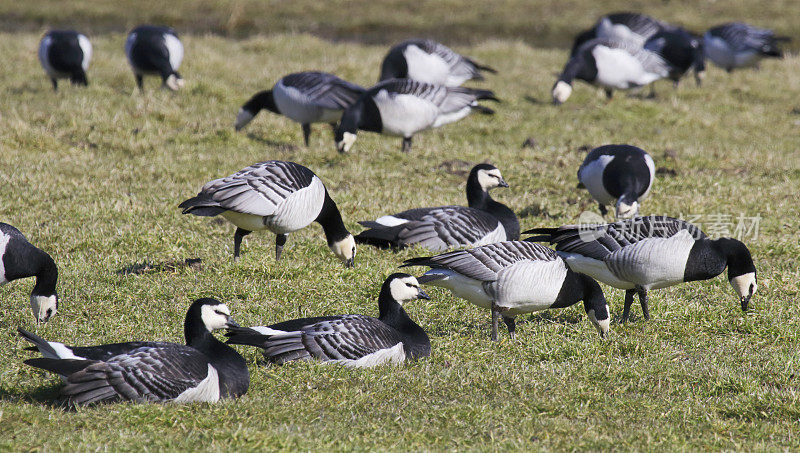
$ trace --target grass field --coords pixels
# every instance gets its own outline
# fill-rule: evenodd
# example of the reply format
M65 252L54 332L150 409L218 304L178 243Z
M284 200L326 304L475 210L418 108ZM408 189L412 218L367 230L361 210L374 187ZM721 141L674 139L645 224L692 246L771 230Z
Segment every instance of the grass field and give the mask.
M794 56L730 75L712 67L701 89L688 80L676 91L663 81L654 100L619 93L610 104L593 88L579 84L565 106L550 106L550 88L566 57L564 50L538 48L503 34L456 48L500 70L480 85L494 89L502 101L493 117L478 115L418 136L411 154L401 154L399 139L363 133L349 155L337 154L328 127L315 126L311 146L304 148L299 125L264 112L241 134L231 127L240 103L284 74L310 68L325 70L366 86L375 81L385 46L328 41L306 34L278 33L235 40L217 35L184 34L186 89L176 94L158 90L156 80L148 79L144 96L136 91L122 51L123 33L94 35L95 54L87 90L67 86L54 95L35 57L40 32L0 33L0 53L5 59L0 78L0 219L16 226L59 263L60 313L44 327L35 327L27 302L33 280L15 282L0 288L0 450L381 450L795 450L800 448L800 322L798 318L800 210L797 199L800 182L800 59ZM515 342L502 331L500 343L489 342L489 313L432 287L432 301L411 303L406 309L431 335L433 356L401 367L354 370L311 363L265 368L256 350L240 348L251 366L251 389L243 399L213 405L106 405L69 412L48 403L58 395L59 380L22 364L33 355L15 334L18 325L67 344L94 344L139 339L182 340L183 315L194 297L211 296L227 302L241 325L263 324L300 316L346 313L377 314L376 299L380 283L404 259L424 253L411 249L396 254L360 247L354 269L344 269L328 250L318 224L290 236L282 262L273 261L274 235L248 235L239 264L231 262L232 225L180 214L176 206L207 181L266 159L294 160L310 167L325 181L352 232L360 231L357 221L417 206L465 203L463 170L485 159L498 166L511 186L493 194L520 214L523 228L574 223L582 211L597 209L585 191L577 189L575 173L584 156L582 147L625 142L649 150L662 172L642 213L694 216L707 231L716 215L728 216L734 230L737 216L760 217L757 237L746 237L759 271L759 290L744 314L724 277L651 292L652 321L618 325L623 292L604 287L614 317L612 338L601 340L580 306L521 317ZM190 258L202 259L199 267L168 266ZM536 140L535 148L520 147L529 136Z

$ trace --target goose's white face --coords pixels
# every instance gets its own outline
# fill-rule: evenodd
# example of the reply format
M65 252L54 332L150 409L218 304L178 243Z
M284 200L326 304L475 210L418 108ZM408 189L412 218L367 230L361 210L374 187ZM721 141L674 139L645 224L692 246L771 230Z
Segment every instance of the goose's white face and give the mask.
M234 126L236 131L238 131L245 127L254 117L255 115L251 112L242 108L238 112L235 122Z
M356 253L356 244L352 235L348 235L347 237L340 241L334 243L329 247L335 255L344 263L346 267L354 267L354 260Z
M755 272L751 272L733 278L729 281L740 300L743 310L747 309L750 300L757 290L757 281Z
M558 81L555 85L552 91L552 95L555 103L560 104L564 103L570 96L572 91L572 86L567 83L563 81Z
M390 282L390 290L392 298L401 304L408 301L416 299L429 299L426 293L422 291L416 278L412 276L401 278L396 278Z
M610 317L602 320L598 320L595 315L595 311L590 309L587 313L590 320L596 328L601 337L605 338L608 334L610 330Z
M206 328L211 332L215 330L228 327L232 322L230 311L226 304L219 304L217 305L203 305L201 309L201 318Z
M487 191L493 188L500 187L508 187L508 185L503 179L500 170L495 168L491 170L479 170L477 174L478 182L483 190Z
M38 295L31 295L30 302L32 311L38 322L47 322L52 316L56 314L58 301L57 295L46 296Z
M336 146L338 151L343 153L345 152L349 152L356 140L357 135L349 132L344 132L343 137L341 141L336 142Z
M616 217L619 219L628 219L632 218L638 214L639 208L638 200L630 204L620 201L618 201L616 208Z
M184 87L185 83L182 78L178 77L174 74L172 74L166 79L166 84L171 90L176 91Z

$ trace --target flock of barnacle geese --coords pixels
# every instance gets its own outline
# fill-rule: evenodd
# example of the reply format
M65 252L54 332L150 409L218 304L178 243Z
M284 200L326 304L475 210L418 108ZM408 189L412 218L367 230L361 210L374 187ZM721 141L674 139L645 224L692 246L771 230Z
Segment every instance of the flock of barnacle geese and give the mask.
M268 230L276 234L276 260L281 258L288 235L316 221L322 226L329 248L348 268L354 265L357 243L389 249L417 246L439 254L406 260L401 267L421 266L429 269L418 278L399 272L387 277L378 296L379 316L347 315L295 319L267 326L239 327L225 304L213 299L196 299L185 317L185 345L142 341L79 348L48 340L20 328L18 332L44 356L25 363L60 375L65 382L63 397L72 405L115 400L154 401L211 401L244 395L250 383L246 362L228 343L260 347L267 361L278 364L308 358L362 367L426 357L432 351L427 333L408 316L402 305L411 300L429 298L419 285L439 286L492 313L491 339L496 340L501 317L513 339L516 315L583 303L587 316L603 337L609 333L610 313L600 282L626 291L621 321L626 323L636 294L645 319L649 319L648 290L713 278L728 270L728 279L745 311L756 289L756 269L746 244L731 238L710 239L694 225L672 217L638 216L639 204L650 192L656 172L653 160L644 150L628 145L606 145L589 152L577 175L606 216L606 205L615 205L615 223L536 228L523 232L534 236L520 241L520 225L514 212L490 196L491 189L508 186L498 168L486 163L474 166L466 183L467 206L444 206L413 209L360 222L366 229L354 237L345 226L340 211L321 179L301 164L282 161L261 162L205 184L197 195L178 205L186 215L221 216L235 225L233 259L240 257L242 238L254 231ZM333 125L338 151L350 151L359 129L403 137L403 151L410 151L413 134L461 119L473 111L493 113L477 101L497 100L491 91L459 86L493 70L430 40L409 40L391 49L382 64L379 83L368 90L321 71L285 75L269 90L257 93L241 107L234 125L239 131L264 108L300 123L307 144L313 122ZM570 57L553 88L554 103L568 99L575 78L598 85L607 91L645 86L662 77L677 81L692 68L699 82L706 58L727 70L755 65L761 57L780 56L775 34L740 22L711 28L701 39L683 29L637 13L608 14L576 38ZM57 267L50 255L34 246L13 226L0 222L0 284L35 275L30 302L37 321L45 322L57 312ZM172 28L141 25L130 32L124 48L140 89L146 74L160 75L164 86L175 91L185 84L178 72L184 49ZM42 40L38 55L56 90L59 77L85 86L92 49L87 37L74 31L51 31ZM227 329L227 345L211 334L215 329Z

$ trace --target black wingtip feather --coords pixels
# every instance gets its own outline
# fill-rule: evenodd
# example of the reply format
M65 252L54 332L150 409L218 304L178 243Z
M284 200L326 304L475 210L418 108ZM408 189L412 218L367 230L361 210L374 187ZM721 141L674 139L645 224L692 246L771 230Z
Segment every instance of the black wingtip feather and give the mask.
M492 115L496 112L494 110L480 105L476 105L471 108L482 114L491 115Z
M559 228L547 227L542 227L538 228L533 228L522 232L522 234L530 234L551 235L557 233L558 229Z
M433 281L437 281L445 278L445 274L424 274L416 278L419 284L425 284Z
M31 332L25 330L18 326L18 333L21 337L34 344L36 346L32 347L26 348L27 350L40 351L46 351L50 354L57 357L58 355L56 352L49 344L46 340Z
M416 258L411 258L404 261L399 267L400 268L414 266L433 266L436 264L432 260L433 257L414 257Z
M82 370L92 364L95 361L75 359L64 359L42 358L35 358L24 361L25 364L33 367L42 369L57 374L64 376L68 376Z
M239 327L229 327L224 335L229 338L227 339L226 344L242 345L253 346L263 348L266 342L269 338L269 336L260 333L253 329L246 327Z

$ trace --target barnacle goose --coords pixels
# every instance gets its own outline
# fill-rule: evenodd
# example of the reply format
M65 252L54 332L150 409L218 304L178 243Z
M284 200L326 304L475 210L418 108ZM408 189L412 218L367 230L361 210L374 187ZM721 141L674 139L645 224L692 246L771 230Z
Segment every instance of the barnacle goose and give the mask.
M650 191L655 177L655 165L651 156L640 148L628 145L606 145L594 149L589 153L579 168L577 175L579 180L598 203L601 213L604 217L607 212L605 205L616 203L616 215L618 219L629 218L638 215L639 207L639 200L646 198Z
M379 81L397 78L399 79L406 78L437 85L458 86L469 80L484 80L480 71L497 72L492 68L478 63L457 53L440 43L429 39L411 39L394 46L388 53L382 63Z
M125 44L125 52L134 73L139 90L143 90L143 76L150 74L159 75L162 79L162 85L174 91L184 87L184 80L177 71L181 64L184 54L183 46L176 33L172 28L168 27L148 25L141 25L130 31Z
M235 398L245 394L249 386L249 373L245 361L237 352L214 337L211 332L216 329L236 326L231 317L228 307L214 299L197 299L190 307L185 318L184 330L186 345L164 342L147 342L141 341L85 347L71 347L58 342L52 342L19 328L19 335L34 344L44 357L26 360L25 364L61 375L66 384L61 393L68 403L74 406L122 400L165 402L215 402L223 398Z
M587 274L608 285L626 290L625 304L622 317L623 323L628 319L634 293L638 293L645 319L649 319L647 290L667 287L681 283L714 278L728 268L728 279L740 300L742 310L747 310L749 302L757 288L756 271L750 251L742 242L732 238L709 239L699 228L682 220L661 216L650 216L635 218L608 224L563 226L558 228L537 228L524 232L538 235L525 240L551 243L574 271Z
M642 47L647 40L661 31L674 29L674 26L642 14L629 12L622 12L609 14L600 18L593 27L580 33L574 40L570 55L574 56L582 45L588 41L598 38L602 38L627 42L635 46Z
M408 274L396 273L389 276L383 284L378 298L379 318L360 315L345 315L296 319L264 327L233 327L228 330L229 344L240 344L260 347L268 361L279 364L295 360L315 359L355 367L370 367L388 363L400 363L406 360L416 360L430 355L430 341L425 331L410 318L401 304L416 299L429 299L428 295L421 290L416 279Z
M659 54L627 42L602 38L598 38L586 42L580 46L575 55L569 59L552 90L554 103L558 105L566 101L572 93L572 84L575 79L583 80L587 82L604 88L609 100L612 96L614 89L626 90L647 85L659 79L669 77L669 65Z
M348 152L356 139L357 130L362 130L403 137L402 151L410 152L413 135L424 130L437 127L460 120L469 114L473 109L485 114L494 114L493 110L478 104L478 100L498 100L491 91L459 87L450 87L429 84L408 79L390 79L379 83L365 92L355 104L346 109L335 134L336 145L339 152Z
M56 313L58 306L58 296L56 290L58 271L56 264L50 255L30 243L18 229L8 224L0 222L0 286L14 280L35 276L36 282L30 297L30 306L38 322L46 322Z
M52 81L53 89L57 91L57 78L69 78L72 84L88 86L88 80L86 74L92 55L92 44L86 36L73 30L52 30L45 34L40 43L38 54L40 62L45 71Z
M705 58L702 40L683 29L678 27L668 30L663 30L650 37L644 44L643 48L661 56L668 65L668 78L673 81L676 89L680 80L691 68L694 72L696 84L700 87L705 71Z
M212 216L221 215L237 227L234 236L234 260L238 260L242 238L254 231L267 229L276 234L276 260L280 258L288 234L301 229L316 221L322 226L328 245L335 255L349 267L353 267L356 248L354 238L345 227L340 212L320 179L309 169L301 165L291 162L273 160L254 164L230 176L210 181L204 185L198 195L179 204L185 214L192 214L200 216Z
M275 83L272 89L258 92L241 107L235 122L235 130L241 130L263 109L285 116L301 124L305 145L308 146L312 123L328 123L335 129L344 109L352 105L365 90L361 87L324 72L309 71L286 75Z
M756 66L763 57L772 57L781 58L783 53L778 42L791 40L787 37L776 36L772 30L759 28L745 23L729 23L708 29L703 38L704 42L705 56L718 66L729 72L737 68L752 66Z
M581 301L589 318L603 337L608 333L610 320L607 304L602 290L597 282L588 276L573 272L553 250L538 244L520 241L507 241L429 257L413 258L405 261L401 267L412 266L428 266L432 268L418 279L420 283L443 287L450 290L454 294L480 307L490 309L492 314L492 340L497 341L498 323L501 315L513 339L515 335L515 319L517 315L553 308L564 308Z
M412 209L396 214L383 216L373 221L358 222L362 225L369 228L355 236L356 242L369 244L381 247L403 248L412 245L418 245L434 252L443 251L452 247L475 246L502 241L519 239L519 222L514 212L504 205L492 199L488 190L497 187L509 187L496 167L489 164L478 164L472 168L467 181L466 190L469 207L457 206L448 206Z

